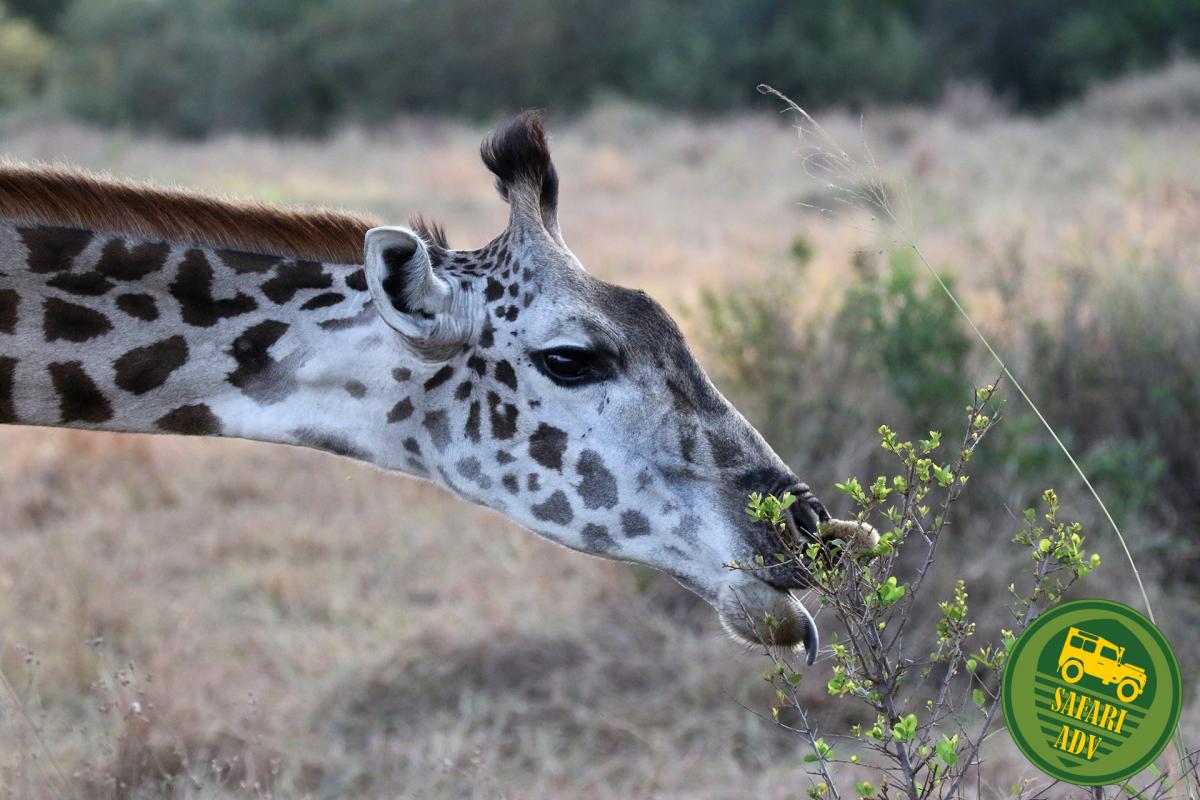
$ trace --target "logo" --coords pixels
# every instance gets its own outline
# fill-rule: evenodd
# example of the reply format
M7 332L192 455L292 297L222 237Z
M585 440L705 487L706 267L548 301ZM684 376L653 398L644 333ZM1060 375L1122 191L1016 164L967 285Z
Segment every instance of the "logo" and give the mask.
M1094 786L1121 782L1143 770L1158 757L1176 730L1182 710L1181 674L1175 655L1157 627L1135 610L1113 601L1092 599L1064 603L1039 616L1013 644L1004 674L1001 699L1008 728L1015 743L1033 764L1052 777L1077 785Z

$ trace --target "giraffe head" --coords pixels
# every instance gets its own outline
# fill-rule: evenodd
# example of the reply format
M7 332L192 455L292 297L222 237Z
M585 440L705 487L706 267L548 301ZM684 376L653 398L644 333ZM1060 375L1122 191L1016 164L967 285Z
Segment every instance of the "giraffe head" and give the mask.
M463 497L495 509L545 537L582 552L645 564L665 571L713 605L732 634L750 642L767 636L765 613L781 621L767 638L783 645L805 644L811 659L816 649L816 625L789 591L805 586L802 570L786 565L754 571L729 569L730 561L752 564L756 553L769 557L781 548L744 510L751 491L798 494L788 523L794 536L812 536L829 516L818 500L706 377L668 313L645 293L612 285L589 275L564 242L556 215L558 181L538 115L526 112L483 143L482 155L511 211L508 229L480 251L454 251L435 227L374 227L366 236L366 280L381 317L395 332L397 346L425 363L420 389L398 413L421 422L423 440L406 439L402 446L420 458L408 462Z

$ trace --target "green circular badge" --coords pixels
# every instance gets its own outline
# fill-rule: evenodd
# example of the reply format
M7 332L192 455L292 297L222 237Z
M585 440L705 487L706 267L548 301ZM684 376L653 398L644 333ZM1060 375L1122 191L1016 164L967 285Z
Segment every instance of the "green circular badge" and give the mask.
M1076 785L1091 786L1118 783L1140 772L1156 759L1176 731L1181 712L1181 675L1176 657L1160 630L1141 614L1124 605L1109 600L1091 599L1067 602L1044 613L1029 626L1012 647L1002 681L1002 705L1010 734L1027 759L1050 776Z

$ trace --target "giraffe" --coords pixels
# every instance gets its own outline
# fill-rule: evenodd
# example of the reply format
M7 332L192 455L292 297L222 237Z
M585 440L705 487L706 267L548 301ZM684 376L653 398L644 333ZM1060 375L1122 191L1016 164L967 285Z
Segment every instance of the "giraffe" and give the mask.
M667 312L644 293L609 284L590 275L567 246L557 220L558 180L539 113L526 111L492 133L481 146L481 155L509 209L508 228L481 250L452 250L441 228L417 219L411 227L389 226L339 211L289 211L101 178L62 168L0 164L0 423L240 438L311 447L434 482L463 498L491 508L547 539L586 553L648 565L668 573L713 606L729 633L744 642L805 648L810 664L818 649L817 624L792 592L806 585L804 568L792 564L737 571L727 566L779 548L744 511L748 492L791 492L799 498L786 522L792 535L814 537L831 516L813 493L711 384ZM779 626L761 625L768 612Z

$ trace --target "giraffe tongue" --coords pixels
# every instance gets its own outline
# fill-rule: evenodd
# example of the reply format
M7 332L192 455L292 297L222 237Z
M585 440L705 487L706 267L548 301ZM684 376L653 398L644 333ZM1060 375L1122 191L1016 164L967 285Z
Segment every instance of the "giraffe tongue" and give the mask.
M817 625L810 613L800 600L793 596L794 609L803 619L805 625L804 644L806 656L806 663L811 667L815 662L819 648L819 635Z

